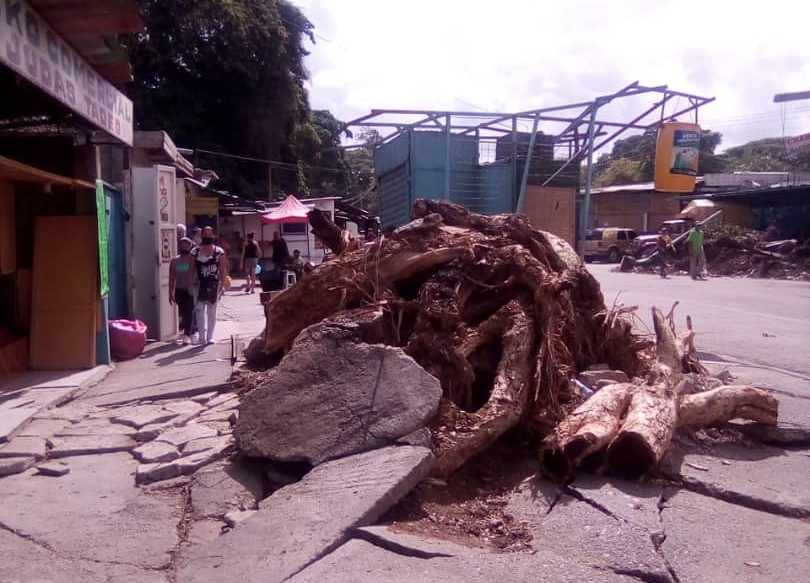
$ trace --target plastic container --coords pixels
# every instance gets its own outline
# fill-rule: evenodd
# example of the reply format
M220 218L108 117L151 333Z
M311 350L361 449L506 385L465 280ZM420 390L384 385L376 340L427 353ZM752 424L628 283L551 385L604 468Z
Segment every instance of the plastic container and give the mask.
M147 336L146 337L147 328L146 324L139 320L132 321L128 320L111 320L109 324L110 350L111 354L115 359L122 360L136 358L142 354L146 344Z

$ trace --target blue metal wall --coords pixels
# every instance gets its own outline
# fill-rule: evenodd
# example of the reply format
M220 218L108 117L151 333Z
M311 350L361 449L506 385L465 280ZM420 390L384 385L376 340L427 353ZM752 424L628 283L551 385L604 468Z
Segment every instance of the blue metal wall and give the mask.
M451 134L449 145L450 170L447 174L448 146L448 135L444 132L418 131L411 130L375 150L374 155L381 209L381 221L383 228L401 225L408 221L413 202L418 198L445 199L465 205L472 211L488 214L512 212L514 203L515 175L512 163L495 163L482 166L478 164L478 141L474 135Z

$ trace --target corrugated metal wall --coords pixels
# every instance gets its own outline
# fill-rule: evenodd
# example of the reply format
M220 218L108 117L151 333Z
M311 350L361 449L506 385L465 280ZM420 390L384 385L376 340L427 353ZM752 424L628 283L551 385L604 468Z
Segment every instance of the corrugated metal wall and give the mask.
M378 176L378 187L380 195L381 219L383 228L404 224L409 218L411 205L417 198L446 199L467 206L470 210L487 214L511 212L514 206L516 182L512 163L495 163L482 166L478 163L479 142L474 135L450 134L450 171L447 175L447 136L444 132L410 131L375 150L375 169Z

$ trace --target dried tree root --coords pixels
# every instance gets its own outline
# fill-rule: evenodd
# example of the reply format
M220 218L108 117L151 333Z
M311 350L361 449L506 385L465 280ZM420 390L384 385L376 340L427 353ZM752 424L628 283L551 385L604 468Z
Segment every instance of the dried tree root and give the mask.
M733 419L744 419L768 425L776 425L778 414L778 400L764 390L753 387L741 385L727 385L709 391L683 396L678 411L678 426L706 427L727 422Z
M437 458L432 471L435 476L447 476L460 467L469 459L491 445L504 433L517 425L525 413L531 385L534 327L533 322L519 302L513 301L505 306L508 315L505 319L502 358L498 364L491 395L485 405L475 413L457 412L465 420L465 432L457 432L455 436L444 436L438 446L436 453Z
M618 474L630 478L639 477L659 462L668 446L676 426L678 399L676 388L682 378L682 356L673 330L667 323L664 314L657 308L652 308L652 315L656 338L657 359L647 378L647 384L639 387L633 394L624 420L618 433L607 449L607 462L610 468Z
M542 472L553 480L567 480L585 457L602 449L609 444L619 430L624 413L629 404L635 385L628 383L619 383L604 387L565 418L544 441L540 455Z

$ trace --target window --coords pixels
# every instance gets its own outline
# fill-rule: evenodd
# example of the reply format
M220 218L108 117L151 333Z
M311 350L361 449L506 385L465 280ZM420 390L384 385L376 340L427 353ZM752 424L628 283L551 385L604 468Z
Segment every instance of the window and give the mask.
M635 231L631 230L627 232L630 240L634 239L637 237L637 233Z
M602 239L602 231L600 230L591 230L586 233L586 240L591 241L601 241Z
M627 240L627 232L622 230L621 230L617 232L617 239L620 240Z
M282 223L282 235L305 235L307 228L307 223Z

